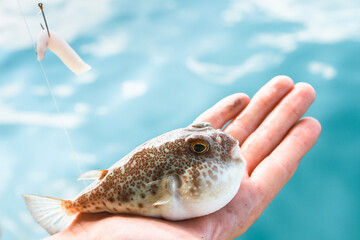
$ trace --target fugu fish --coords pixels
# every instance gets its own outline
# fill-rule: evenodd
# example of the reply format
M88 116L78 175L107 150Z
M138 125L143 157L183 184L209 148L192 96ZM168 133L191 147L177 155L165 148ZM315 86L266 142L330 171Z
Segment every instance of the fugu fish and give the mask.
M89 213L104 212L134 214L138 215L161 218L169 220L183 220L207 215L220 209L230 202L239 189L246 163L240 154L239 142L223 131L214 129L209 123L194 123L187 127L169 132L159 136L139 146L107 170L90 171L80 175L79 179L97 179L84 190L74 200L64 200L27 194L22 195L29 210L36 221L51 234L61 231L69 225L78 213Z

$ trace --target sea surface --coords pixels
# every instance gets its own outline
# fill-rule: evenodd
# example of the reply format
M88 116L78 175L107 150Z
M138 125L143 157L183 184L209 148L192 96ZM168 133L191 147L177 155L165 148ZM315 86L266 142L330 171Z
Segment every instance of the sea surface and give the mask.
M261 239L293 240L312 239L360 239L360 2L356 0L313 1L293 0L261 1L257 0L191 1L86 0L68 1L43 1L49 28L67 40L71 45L93 69L84 75L76 76L49 50L41 64L50 83L67 132L62 127L43 72L35 54L34 45L41 30L42 18L36 2L28 0L10 1L0 0L0 239L39 239L47 236L46 232L36 224L25 207L21 194L30 193L61 198L72 198L84 187L82 182L75 181L82 171L107 168L140 144L167 131L186 126L205 110L224 97L237 92L243 92L251 96L275 75L288 75L296 82L306 82L315 87L317 99L306 115L315 117L321 122L323 130L318 142L303 159L295 175L269 206L258 220L240 239L250 240Z

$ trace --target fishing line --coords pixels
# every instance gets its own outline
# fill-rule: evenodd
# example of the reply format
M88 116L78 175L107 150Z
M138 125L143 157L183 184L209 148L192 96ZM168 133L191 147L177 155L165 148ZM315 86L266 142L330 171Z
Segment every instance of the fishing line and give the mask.
M74 146L67 129L66 129L61 112L56 100L55 96L43 65L41 61L38 61L40 65L41 70L46 81L48 89L50 93L53 102L56 108L57 114L59 119L66 138L71 150L73 158L75 161L79 172L82 173L82 170L78 161L78 156L76 151L75 150ZM18 6L20 10L22 16L29 36L31 40L33 47L36 53L36 45L34 40L31 34L26 18L19 0L17 0ZM83 182L85 187L86 186L85 182ZM47 22L46 25L47 27Z

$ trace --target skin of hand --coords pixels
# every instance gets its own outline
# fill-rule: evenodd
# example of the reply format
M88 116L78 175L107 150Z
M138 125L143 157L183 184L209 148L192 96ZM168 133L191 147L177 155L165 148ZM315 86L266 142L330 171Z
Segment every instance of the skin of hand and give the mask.
M321 126L317 120L309 117L301 118L315 99L315 91L309 84L303 83L294 84L292 80L285 76L279 76L274 78L259 90L251 100L244 93L239 93L226 97L198 117L195 121L204 121L209 122L216 128L222 128L227 122L231 120L224 130L238 140L241 147L241 152L247 162L247 167L239 191L232 201L223 208L212 214L198 218L180 221L173 221L137 216L116 215L107 213L85 214L79 214L72 224L65 230L48 238L53 240L60 239L211 239L233 239L243 234L257 219L269 204L293 175L303 156L310 150L317 140L321 131Z

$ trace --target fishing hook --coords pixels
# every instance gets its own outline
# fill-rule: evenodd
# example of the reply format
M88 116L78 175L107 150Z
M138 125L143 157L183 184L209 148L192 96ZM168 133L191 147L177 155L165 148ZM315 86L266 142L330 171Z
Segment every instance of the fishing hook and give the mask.
M38 5L42 13L42 14L45 24L48 34L49 38L50 36L50 34L46 18L44 12L43 7L43 3L38 3Z

